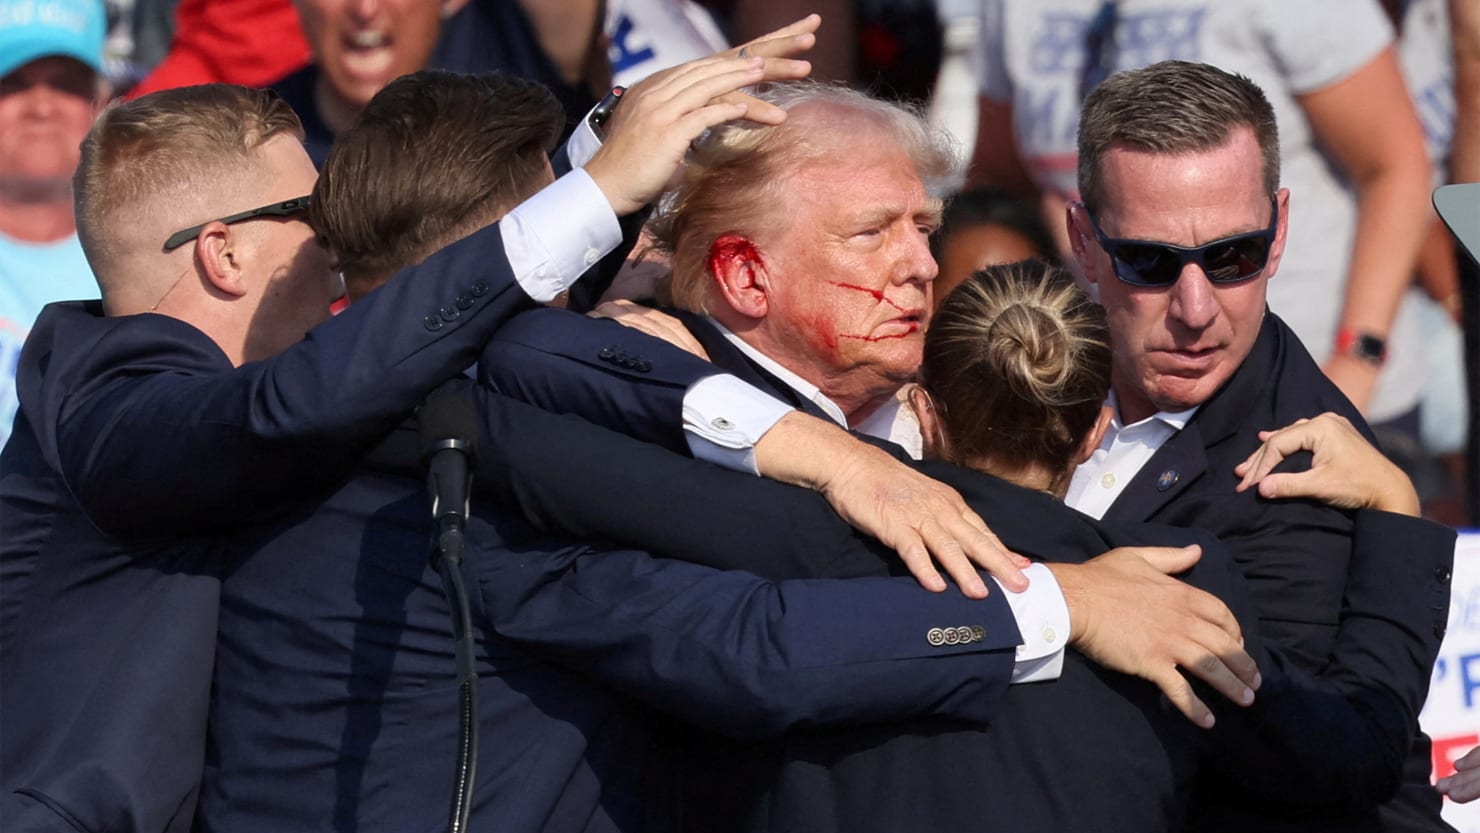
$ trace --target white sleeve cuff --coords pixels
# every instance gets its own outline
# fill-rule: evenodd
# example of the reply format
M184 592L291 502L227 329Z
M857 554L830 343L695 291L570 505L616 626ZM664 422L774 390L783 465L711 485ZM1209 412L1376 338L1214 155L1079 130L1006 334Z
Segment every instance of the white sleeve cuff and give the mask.
M1022 571L1029 579L1029 587L1021 593L1010 592L998 585L998 592L1004 592L1024 641L1018 648L1011 682L1015 684L1057 679L1062 672L1063 659L1070 633L1069 613L1061 589L1051 571L1042 563L1034 563Z
M567 140L565 146L566 154L572 168L580 168L587 164L601 146L601 142L590 125L588 112Z
M500 231L506 254L517 282L532 299L542 303L550 301L574 284L583 273L620 244L622 235L615 213L601 190L584 170L577 169L562 177L510 211L500 222Z
M688 444L693 457L733 470L758 474L754 456L754 446L778 421L793 409L787 405L729 374L718 374L701 380L690 387L683 398L683 423Z

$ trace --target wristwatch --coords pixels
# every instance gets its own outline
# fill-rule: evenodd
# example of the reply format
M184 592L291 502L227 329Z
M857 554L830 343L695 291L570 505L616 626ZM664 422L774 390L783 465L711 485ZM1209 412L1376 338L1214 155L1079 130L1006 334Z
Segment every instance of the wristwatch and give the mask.
M613 87L610 91L592 111L588 117L588 123L599 140L605 140L605 125L619 104L622 96L626 91L625 87L619 85Z
M1343 327L1337 334L1336 348L1339 353L1349 355L1375 366L1380 366L1384 363L1386 355L1386 342L1384 337L1366 332L1361 332Z

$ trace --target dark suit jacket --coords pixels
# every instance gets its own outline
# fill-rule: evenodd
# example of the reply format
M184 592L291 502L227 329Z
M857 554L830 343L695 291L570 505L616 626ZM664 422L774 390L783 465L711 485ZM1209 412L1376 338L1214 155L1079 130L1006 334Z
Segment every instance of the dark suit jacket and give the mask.
M986 722L1005 685L1018 635L1009 617L989 615L993 606L920 590L909 578L769 583L749 574L548 540L521 521L485 503L475 505L465 569L477 631L482 738L473 823L502 830L597 831L636 829L648 794L649 712L639 702L715 732L748 737L775 735L789 728L930 714ZM209 831L433 829L443 819L456 740L456 673L444 596L426 556L429 522L420 479L392 471L362 470L325 501L262 533L224 580L212 736L200 811L201 826ZM528 409L507 411L495 400L485 412L484 447L574 445L567 426ZM930 627L980 625L989 635L978 643L936 646L926 638Z
M429 259L273 359L236 368L197 330L175 319L151 314L105 319L96 305L58 304L44 311L24 349L17 375L20 409L15 432L0 458L0 702L0 813L6 830L169 831L189 829L199 778L218 603L218 570L235 550L224 529L263 516L262 507L323 493L439 381L468 367L498 322L532 303L510 278L497 227Z
M1313 501L1265 500L1252 491L1235 494L1233 468L1260 444L1256 433L1330 410L1341 413L1373 440L1360 414L1326 378L1292 332L1271 312L1266 317L1250 356L1223 387L1199 409L1188 425L1157 452L1104 515L1107 520L1147 521L1208 529L1227 545L1248 581L1265 638L1281 646L1298 666L1314 673L1326 668L1336 645L1338 628L1352 611L1398 598L1393 587L1382 581L1362 585L1351 580L1355 541L1362 542L1360 518ZM1398 796L1381 809L1382 831L1429 831L1449 829L1439 816L1441 800L1428 781L1431 768L1428 739L1417 731L1417 713L1427 693L1434 655L1398 653L1388 656L1391 683L1413 707L1412 727L1417 739L1408 759L1406 781ZM1450 558L1421 559L1408 566L1425 580L1401 600L1429 612L1428 620L1415 625L1441 638L1448 614ZM1208 802L1200 809L1198 823L1212 829L1278 829L1279 819L1263 815L1207 783ZM1330 829L1348 830L1371 819L1347 818L1329 821ZM1289 829L1316 830L1316 819L1289 820ZM1398 538L1383 545L1402 549L1408 545Z
M233 369L206 336L161 315L103 319L94 308L63 304L48 311L22 369L22 422L5 456L6 537L3 656L5 829L165 830L189 827L203 755L208 766L199 815L205 829L430 829L446 813L456 705L449 619L426 555L429 523L421 477L365 472L346 480L348 464L425 394L428 382L468 365L493 323L527 300L499 270L466 286L469 264L450 254L427 261L414 287L402 277L272 361ZM795 726L929 714L986 722L1006 682L1018 634L1004 606L924 593L908 579L774 585L751 576L547 541L521 523L489 509L475 518L466 579L477 592L487 728L475 812L509 830L607 830L631 827L640 803L646 712L623 695L634 695L717 731L762 735ZM925 635L942 626L979 626L991 637L965 644L932 646ZM521 441L512 417L498 422L490 409L484 445ZM217 664L209 749L204 731L213 657ZM562 667L574 667L615 687L601 689ZM430 322L413 310L456 308ZM493 230L476 236L473 247L499 240Z
M1388 794L1396 784L1414 713L1423 699L1405 687L1386 685L1392 658L1432 662L1439 636L1428 628L1430 613L1411 604L1413 596L1425 592L1429 575L1393 567L1394 541L1405 540L1438 568L1452 550L1452 535L1433 526L1381 513L1358 513L1366 522L1367 552L1353 585L1386 586L1386 592L1364 596L1365 608L1350 611L1341 645L1347 650L1326 676L1347 689L1315 714L1345 713L1347 723L1311 721L1311 704L1322 700L1280 699L1277 685L1262 694L1255 731L1237 717L1222 719L1219 762L1233 760L1221 777L1239 785L1246 802L1250 794L1330 812ZM947 789L948 774L968 768L959 763L981 757L976 743L962 743L950 732L900 733L882 749L865 748L893 736L885 730L865 739L831 736L808 749L754 753L786 773L773 790L753 762L749 791L725 790L690 806L726 808L705 823L749 818L760 827L772 829L900 829L914 823L937 829L973 829L983 808L960 796L986 796L968 783ZM511 321L485 354L483 375L546 406L571 410L626 426L633 416L605 413L614 403L639 402L632 411L676 420L685 380L695 375L694 361L613 325L592 325L545 310ZM1116 816L1115 796L1145 794L1147 784L1163 784L1167 796L1180 796L1175 777L1159 780L1141 776L1141 787L1085 791L1072 805L1080 821L1119 818L1126 823L1097 829L1148 829L1148 817ZM527 510L543 522L564 525L576 534L639 536L631 521L608 520L607 515L634 516L610 505L581 519L544 512L537 505ZM898 775L882 778L890 760L911 760L901 771L928 774L929 783L918 784L920 795L949 794L952 801L894 802L872 800L880 783L899 787ZM1332 762L1363 760L1372 768L1342 777L1345 788L1321 790L1281 765L1310 753L1317 746L1316 769L1329 774ZM1047 522L1055 513L1006 511L989 500L973 503L1010 545L1035 553L1043 535L1005 535L1025 517ZM683 497L704 491L701 464L688 463L689 469L663 474L649 462L625 466L649 471L651 483L684 482ZM1138 772L1124 760L1150 763L1167 757L1154 754L1127 754L1111 772ZM532 467L523 466L524 494L534 504L553 498L530 485ZM1290 662L1277 653L1265 659L1266 674L1280 679ZM1023 820L1030 828L1065 829L1072 818ZM586 367L589 390L572 388L571 362ZM1176 817L1177 803L1169 799L1157 807L1163 824ZM1115 739L1124 732L1108 731L1108 748L1123 752L1135 744ZM691 510L668 491L661 502L677 504L673 517L685 517ZM734 349L711 340L705 347L720 361ZM646 437L676 447L674 438L648 427ZM1046 783L1062 781L1064 772L1051 767L1041 771ZM760 795L768 798L759 818L745 814ZM729 365L755 382L753 364ZM1019 755L1056 746L1022 743ZM709 782L731 785L738 779L708 774ZM1064 680L1078 686L1079 673L1072 664ZM931 749L941 754L939 766L924 763ZM1081 760L1082 752L1075 748L1056 760ZM702 341L707 329L691 325ZM1043 687L1024 687L1024 698ZM922 822L921 812L941 814ZM955 483L968 496L970 484ZM1255 631L1253 619L1247 619L1246 631ZM685 544L668 541L680 553ZM653 533L672 538L671 529ZM1179 773L1174 765L1161 772ZM595 476L589 466L582 477ZM1112 786L1103 775L1098 783Z

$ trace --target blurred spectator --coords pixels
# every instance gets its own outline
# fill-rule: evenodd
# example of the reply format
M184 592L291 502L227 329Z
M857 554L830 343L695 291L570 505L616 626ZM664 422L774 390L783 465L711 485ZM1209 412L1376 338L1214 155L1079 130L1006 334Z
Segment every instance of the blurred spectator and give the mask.
M939 266L939 273L933 284L933 304L937 309L950 293L974 272L987 266L1037 259L1057 260L1057 248L1034 205L999 190L982 188L969 190L953 196L946 205L940 229L931 237L931 250Z
M426 67L435 49L444 16L459 10L464 0L298 0L298 12L315 62L275 82L272 87L297 111L305 132L305 145L315 165L322 165L335 135L348 127L371 97L394 78Z
M1382 437L1385 446L1413 477L1428 516L1455 526L1463 524L1464 454L1468 428L1463 339L1460 331L1461 307L1459 264L1453 238L1433 214L1415 272L1416 283L1404 301L1419 312L1427 375L1423 393L1419 442L1408 442L1406 436ZM1426 146L1433 168L1431 187L1449 182L1448 165L1455 125L1454 64L1446 0L1383 0L1383 5L1398 32L1398 56L1403 75L1423 127Z
M1269 306L1289 323L1326 372L1374 425L1384 423L1416 438L1425 359L1415 309L1400 307L1426 227L1430 173L1420 126L1398 70L1392 28L1375 0L1290 3L1286 0L1122 0L1044 0L1033 4L983 0L983 26L978 68L982 99L972 182L997 185L1042 198L1051 227L1062 225L1064 200L1075 198L1075 139L1081 98L1110 72L1173 58L1210 63L1251 77L1275 103L1284 176L1292 191L1291 237L1278 280L1270 282Z
M298 12L290 0L182 0L174 10L174 31L167 54L126 96L131 99L160 89L216 82L231 83L262 87L306 65L312 57L301 29ZM135 10L157 12L157 4ZM138 60L148 60L153 56L139 55Z
M54 300L98 298L98 288L76 237L72 203L72 177L78 162L80 143L107 98L107 86L101 77L105 14L99 0L0 0L0 446L8 439L16 407L14 376L21 345L41 307Z

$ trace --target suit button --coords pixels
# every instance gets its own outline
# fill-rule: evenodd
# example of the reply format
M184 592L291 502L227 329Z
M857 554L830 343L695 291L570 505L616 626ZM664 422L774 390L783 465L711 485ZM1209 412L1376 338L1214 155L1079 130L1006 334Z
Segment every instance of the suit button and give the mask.
M469 295L465 294L457 297L455 301L456 306L461 310L466 310L472 307L474 303L473 298Z
M985 629L980 626L973 626L971 629L972 642L983 642L985 635Z
M946 628L944 632L944 640L946 645L958 645L961 641L959 628L952 628Z
M470 291L474 299L486 295L490 288L488 283L483 280L479 280L470 287Z
M460 316L460 312L456 306L449 305L440 309L440 315L443 320L450 323Z
M433 314L425 318L423 322L426 329L434 332L442 329L444 325L441 319Z
M636 363L635 369L643 373L647 373L651 371L652 367L651 363L647 360L639 359Z
M602 360L609 361L613 359L615 355L615 352L612 347L607 346L600 349L598 353L598 358Z
M940 628L932 628L927 633L927 641L931 646L938 647L945 644L946 639L944 631Z
M1450 582L1453 573L1447 568L1443 567L1439 567L1434 570L1435 579L1441 584Z

